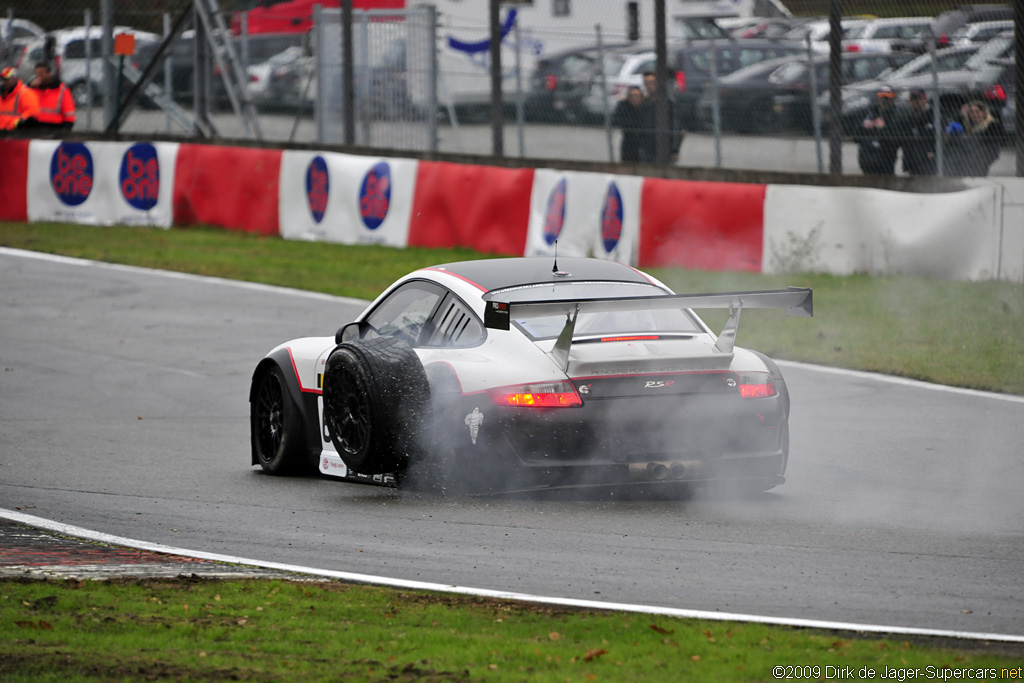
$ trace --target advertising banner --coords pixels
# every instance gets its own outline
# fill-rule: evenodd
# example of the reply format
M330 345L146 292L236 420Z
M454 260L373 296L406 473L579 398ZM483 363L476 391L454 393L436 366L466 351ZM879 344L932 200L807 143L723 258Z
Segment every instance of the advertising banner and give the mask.
M172 201L176 159L179 147L178 143L118 142L82 142L51 140L33 140L30 145L27 184L29 221L59 221L103 225L117 224L170 227L172 223Z
M27 174L29 150L29 140L0 140L0 157L3 161L0 165L0 220L22 222L27 221Z
M567 256L587 256L611 260L636 266L638 253L641 189L644 181L643 177L539 169L535 172L530 205L530 220L525 256L553 256L557 240L557 254Z
M999 272L1000 237L998 192L991 185L958 192L921 194L874 189L770 185L765 200L764 272L818 271L841 275L857 273L914 275L961 280L995 279Z
M319 240L349 244L379 244L401 248L407 245L410 218L419 161L403 159L389 159L324 152L284 151L281 164L278 201L280 234L287 239Z
M174 224L182 226L201 224L263 235L278 235L278 187L282 152L278 150L193 144L181 144L178 154L174 185Z
M529 219L531 190L534 176L534 169L518 169L439 162L423 161L419 163L413 209L410 219L409 245L432 248L467 247L481 252L517 256L523 255Z
M765 185L647 178L643 186L639 267L663 267L672 266L706 270L737 270L757 272L761 270L763 232Z

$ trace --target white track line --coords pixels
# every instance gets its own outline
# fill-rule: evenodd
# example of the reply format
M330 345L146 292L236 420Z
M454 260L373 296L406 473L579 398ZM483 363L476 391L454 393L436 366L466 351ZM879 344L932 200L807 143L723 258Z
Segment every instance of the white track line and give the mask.
M398 588L436 591L592 609L647 613L684 618L737 621L811 628L879 633L1006 641L1024 643L1024 636L1001 634L954 631L762 616L561 598L430 583L376 576L310 568L189 550L104 534L1 508L0 516L28 525L76 537L162 553L306 574L347 581L383 585ZM79 266L89 266L183 279L189 279L262 291L272 291L298 296L360 304L364 301L289 288L74 258L0 247L0 255L29 258ZM781 360L780 365L953 393L1024 403L1024 397L958 388L878 374Z
M0 516L18 523L92 541L129 547L154 552L310 575L350 582L379 585L402 589L432 591L597 610L607 610L661 615L672 617L724 621L733 621L818 629L901 635L925 636L1024 643L1024 636L1018 635L916 628L807 619L762 616L745 614L671 608L643 605L563 598L397 579L372 575L326 570L185 549L110 535L6 509L0 508Z

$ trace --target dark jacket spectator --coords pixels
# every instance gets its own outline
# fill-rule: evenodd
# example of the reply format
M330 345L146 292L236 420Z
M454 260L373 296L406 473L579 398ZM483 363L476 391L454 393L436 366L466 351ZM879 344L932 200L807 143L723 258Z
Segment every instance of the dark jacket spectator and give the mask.
M993 117L987 105L981 101L972 101L962 106L960 119L949 124L946 129L946 151L948 175L963 176L987 176L991 165L999 157L1002 134L1002 130L998 120Z
M913 90L910 94L909 107L897 117L897 129L902 150L902 168L908 175L932 175L936 174L934 113L928 102L927 94L922 90Z
M657 162L657 139L658 107L662 97L662 93L655 73L646 71L643 75L647 96L645 104L649 111L650 131L647 145L651 151L652 160ZM667 102L668 124L668 143L671 163L675 164L678 160L680 148L685 134L682 124L682 116L678 104L673 96L669 94L665 98Z
M862 123L855 140L859 144L858 161L863 174L893 175L900 144L896 127L895 93L887 86L883 86L877 94L877 103Z
M633 86L628 89L626 97L618 103L612 117L612 124L621 129L622 133L620 148L620 160L624 162L654 162L653 151L649 144L651 138L650 131L654 128L650 118L650 110L645 105L643 92L639 87Z

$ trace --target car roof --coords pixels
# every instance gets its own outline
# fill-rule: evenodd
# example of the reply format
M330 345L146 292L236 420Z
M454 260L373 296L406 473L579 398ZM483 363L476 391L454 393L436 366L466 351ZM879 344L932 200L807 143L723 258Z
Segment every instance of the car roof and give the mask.
M455 262L433 266L429 270L449 272L459 278L470 282L487 291L528 284L573 282L599 280L657 285L649 277L632 267L616 262L598 259L578 257L562 257L556 258L532 257L528 258L504 258L484 260Z

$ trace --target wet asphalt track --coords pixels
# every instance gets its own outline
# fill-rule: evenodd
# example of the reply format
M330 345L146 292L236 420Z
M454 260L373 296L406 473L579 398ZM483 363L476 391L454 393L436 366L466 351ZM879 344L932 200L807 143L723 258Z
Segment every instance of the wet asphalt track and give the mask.
M680 500L625 499L608 495L452 500L313 478L281 479L264 476L249 464L247 389L253 366L270 347L291 337L330 333L360 307L342 300L158 273L43 260L0 252L0 507L128 538L215 553L325 569L550 596L784 617L976 632L1024 635L1024 464L1020 457L1024 403L797 365L784 367L793 397L792 450L788 484L754 499L700 496Z

